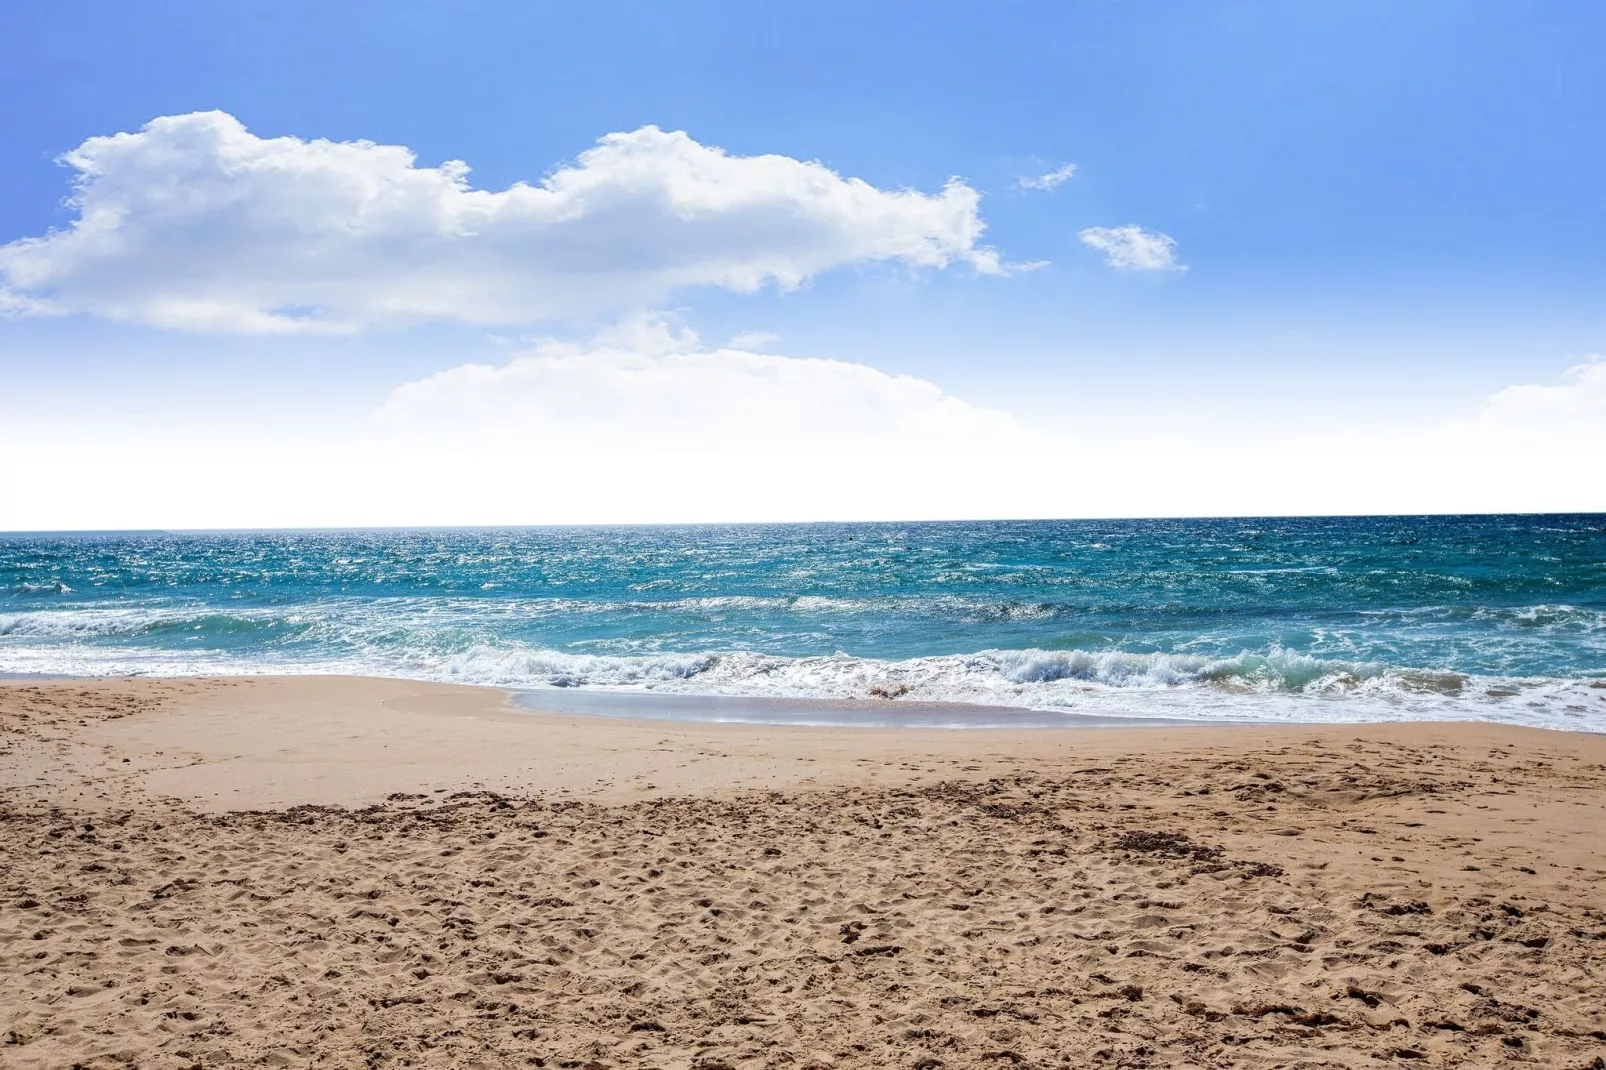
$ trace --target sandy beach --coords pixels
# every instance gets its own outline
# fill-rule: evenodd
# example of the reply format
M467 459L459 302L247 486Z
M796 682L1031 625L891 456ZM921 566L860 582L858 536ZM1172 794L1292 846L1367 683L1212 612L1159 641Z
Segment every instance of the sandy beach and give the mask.
M1476 724L982 731L828 729L650 722L529 713L495 690L371 679L291 678L0 681L0 1031L0 1065L8 1067L418 1066L683 1067L1310 1067L1506 1065L1606 1067L1606 737Z

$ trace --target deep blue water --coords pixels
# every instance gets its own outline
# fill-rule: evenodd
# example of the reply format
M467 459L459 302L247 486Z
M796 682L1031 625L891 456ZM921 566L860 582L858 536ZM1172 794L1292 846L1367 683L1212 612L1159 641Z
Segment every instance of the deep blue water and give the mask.
M958 702L1120 716L1334 720L1463 716L1606 731L1606 515L1573 516L1022 522L0 537L0 672L70 673L355 672L539 688L552 686L837 699L891 696L901 703Z

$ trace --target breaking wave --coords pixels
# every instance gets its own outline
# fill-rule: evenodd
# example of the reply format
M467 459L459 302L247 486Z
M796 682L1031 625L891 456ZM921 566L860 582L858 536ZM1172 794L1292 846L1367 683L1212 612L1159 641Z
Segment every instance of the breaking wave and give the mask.
M1314 722L1389 719L1491 719L1606 732L1606 680L1511 679L1323 659L1277 650L1218 658L1193 655L1099 651L996 650L893 661L852 656L784 657L747 652L629 656L574 655L556 651L514 651L480 647L447 660L439 678L527 690L576 687L752 697L954 703L1148 717L1309 721Z

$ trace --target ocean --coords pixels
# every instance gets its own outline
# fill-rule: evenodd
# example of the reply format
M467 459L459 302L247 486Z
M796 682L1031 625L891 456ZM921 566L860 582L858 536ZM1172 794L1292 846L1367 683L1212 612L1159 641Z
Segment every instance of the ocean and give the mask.
M1436 517L1051 521L311 532L0 535L0 673L57 675L349 673L504 686L525 692L527 704L580 712L852 724L1078 724L1092 721L1291 722L1470 719L1606 732L1606 515Z

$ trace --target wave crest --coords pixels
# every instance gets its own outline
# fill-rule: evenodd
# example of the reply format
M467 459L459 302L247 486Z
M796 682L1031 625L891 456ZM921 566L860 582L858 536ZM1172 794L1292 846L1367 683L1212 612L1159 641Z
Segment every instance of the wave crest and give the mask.
M1563 693L1603 708L1586 712L1606 717L1606 689L1592 688L1590 681L1543 680L1525 681L1321 658L1280 650L1218 658L1178 653L1071 650L995 650L893 661L858 657L844 653L812 657L785 657L749 652L620 656L477 648L446 662L445 675L460 681L527 689L547 687L632 688L677 693L836 699L897 698L908 701L972 703L1050 709L1105 704L1114 699L1170 702L1186 715L1190 695L1208 705L1240 698L1371 698L1403 709L1457 703L1456 715L1478 715L1461 705L1522 697L1532 700Z
M513 652L478 647L445 661L441 671L448 677L475 683L488 683L503 686L630 686L665 683L691 678L709 669L719 659L713 654L678 654L630 657L572 654L549 650L517 651Z

